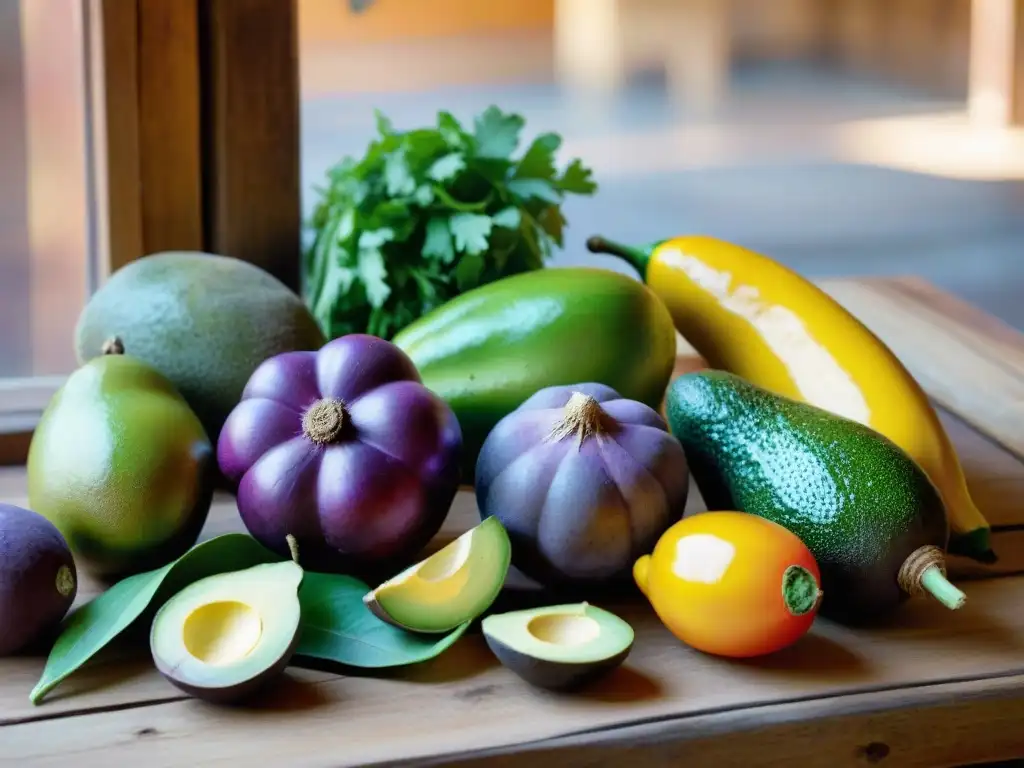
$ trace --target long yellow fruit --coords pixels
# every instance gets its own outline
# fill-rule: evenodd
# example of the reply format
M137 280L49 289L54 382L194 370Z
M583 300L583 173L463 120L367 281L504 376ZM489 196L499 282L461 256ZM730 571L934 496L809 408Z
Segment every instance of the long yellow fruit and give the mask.
M646 284L666 303L678 330L712 367L727 370L782 395L805 401L874 428L907 451L928 475L943 497L951 532L949 551L985 562L994 562L988 523L971 498L956 451L922 388L892 351L877 336L819 287L776 261L741 246L707 236L680 236L644 247L626 246L594 236L587 241L589 251L619 255L637 268Z

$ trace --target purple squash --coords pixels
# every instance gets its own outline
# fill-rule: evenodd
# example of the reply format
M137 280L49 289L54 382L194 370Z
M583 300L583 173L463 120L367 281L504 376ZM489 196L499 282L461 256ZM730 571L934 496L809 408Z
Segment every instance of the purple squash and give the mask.
M304 567L332 572L396 567L414 557L438 531L449 510L460 483L461 430L453 412L443 400L424 387L411 359L393 343L370 335L353 334L334 339L317 351L288 352L269 358L254 371L218 439L218 463L227 480L237 484L237 506L248 532L265 546L288 558L287 535L295 536Z
M481 517L496 516L507 529L512 545L512 563L523 573L545 586L571 588L628 581L635 559L650 552L661 535L683 515L689 492L689 468L683 448L656 411L640 402L622 398L614 389L595 382L570 386L553 386L540 390L499 421L484 442L476 465L475 490Z
M54 524L36 512L10 504L0 504L0 657L24 650L56 629L72 605L77 595L77 573L75 561L66 541Z

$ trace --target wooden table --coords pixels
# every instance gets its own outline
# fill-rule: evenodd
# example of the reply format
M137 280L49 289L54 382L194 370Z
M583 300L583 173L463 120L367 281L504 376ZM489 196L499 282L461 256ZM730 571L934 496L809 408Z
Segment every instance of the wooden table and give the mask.
M914 601L886 628L854 631L819 619L809 636L774 657L739 663L705 656L676 642L641 600L617 600L605 604L635 625L637 642L625 665L606 680L577 695L558 695L532 689L496 662L477 633L469 633L435 661L378 676L290 669L282 682L246 708L219 708L185 697L156 674L145 655L77 672L36 708L26 698L42 669L43 658L0 659L0 764L15 766L243 766L444 765L647 766L938 766L1024 757L1024 335L915 280L825 282L824 286L889 342L939 404L962 458L974 496L994 527L999 564L990 569L954 559L953 567L970 600L955 614L928 600ZM461 495L437 543L445 542L475 520L472 496ZM241 528L231 499L218 498L204 536ZM0 498L24 504L24 473L16 468L0 472ZM680 370L700 364L681 346ZM95 585L83 583L82 600L95 593Z

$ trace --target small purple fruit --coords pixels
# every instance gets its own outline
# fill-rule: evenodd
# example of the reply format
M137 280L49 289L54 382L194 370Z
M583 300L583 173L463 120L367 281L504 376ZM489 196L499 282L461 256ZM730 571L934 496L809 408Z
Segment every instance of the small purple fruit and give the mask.
M570 386L551 386L535 393L496 425L484 442L476 466L475 489L481 517L496 516L505 525L512 544L512 563L524 574L546 586L583 586L629 580L635 560L650 551L664 532L683 515L689 489L689 467L682 447L657 411L640 402L622 398L614 389L595 382Z
M443 400L424 387L410 358L394 344L371 335L353 334L333 340L317 351L288 352L269 358L256 369L218 439L218 462L224 476L237 485L237 503L242 520L254 539L285 557L290 554L286 536L294 535L305 567L325 571L393 567L414 557L438 531L451 506L460 481L461 429L453 412Z
M19 652L58 626L77 596L77 571L72 554L63 536L51 522L37 513L14 505L0 504L0 657Z

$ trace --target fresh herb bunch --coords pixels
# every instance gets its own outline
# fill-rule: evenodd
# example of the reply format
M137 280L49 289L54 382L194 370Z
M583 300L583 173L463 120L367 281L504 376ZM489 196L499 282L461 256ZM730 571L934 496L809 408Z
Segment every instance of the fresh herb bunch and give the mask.
M389 339L412 321L464 291L515 273L542 268L557 246L562 247L565 220L560 207L566 194L590 195L597 189L590 170L576 158L559 172L554 159L562 138L553 132L539 135L519 157L515 157L525 119L492 106L476 117L469 132L449 112L439 112L436 127L397 132L386 117L377 112L377 132L362 159L345 158L328 172L328 186L317 190L320 198L311 221L313 237L304 257L305 297L325 333L332 338L356 331Z

